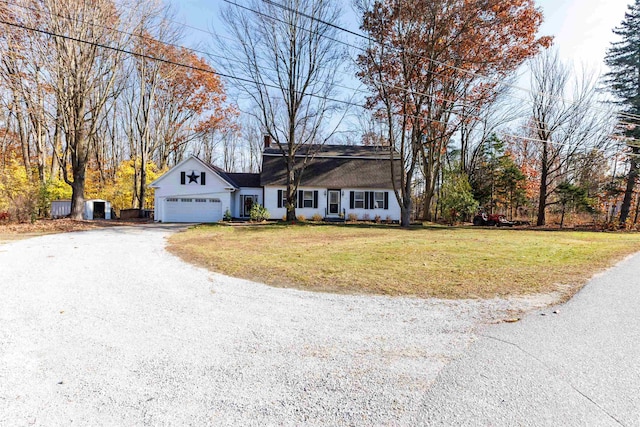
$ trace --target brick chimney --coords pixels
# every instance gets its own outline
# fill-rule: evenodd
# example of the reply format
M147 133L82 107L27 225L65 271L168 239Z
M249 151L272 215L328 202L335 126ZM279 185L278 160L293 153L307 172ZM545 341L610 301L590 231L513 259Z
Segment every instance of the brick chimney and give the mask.
M265 134L264 137L264 147L265 149L270 148L271 144L271 138L269 134Z

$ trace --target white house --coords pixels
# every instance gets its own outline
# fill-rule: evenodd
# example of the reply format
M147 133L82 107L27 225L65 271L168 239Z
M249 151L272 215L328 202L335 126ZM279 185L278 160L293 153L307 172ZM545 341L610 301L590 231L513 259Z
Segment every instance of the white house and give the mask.
M279 147L270 147L267 139L264 148L262 170L260 174L226 172L193 156L181 162L149 185L155 189L155 220L163 222L219 222L227 211L235 218L248 218L250 210L254 203L264 205L275 220L286 215L286 164ZM303 169L296 199L296 213L311 219L315 214L327 219L336 218L347 218L353 214L359 219L379 219L398 221L400 217L400 208L392 189L390 153L389 148L353 146L325 145L302 147L297 152L299 166L307 158L307 166Z
M383 220L389 219L395 221L400 219L401 211L394 194L391 172L390 152L388 148L359 146L325 145L320 147L303 147L297 151L298 164L312 156L302 173L296 201L296 214L310 218L316 214L326 218L346 218L351 214L356 215L358 219L373 220L378 217ZM286 214L286 168L280 149L276 147L266 147L264 151L261 178L261 183L264 188L265 206L273 218L280 218ZM398 171L401 166L397 164Z

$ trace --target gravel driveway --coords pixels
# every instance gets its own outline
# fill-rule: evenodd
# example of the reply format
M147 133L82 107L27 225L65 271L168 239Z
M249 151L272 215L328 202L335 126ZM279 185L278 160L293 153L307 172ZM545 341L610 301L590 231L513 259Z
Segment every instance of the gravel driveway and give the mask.
M0 245L0 425L332 425L410 425L430 385L444 366L463 351L475 337L474 330L479 325L530 303L525 301L451 301L321 294L276 288L215 274L185 263L165 251L165 238L181 227L152 225L141 227L122 227L47 236Z

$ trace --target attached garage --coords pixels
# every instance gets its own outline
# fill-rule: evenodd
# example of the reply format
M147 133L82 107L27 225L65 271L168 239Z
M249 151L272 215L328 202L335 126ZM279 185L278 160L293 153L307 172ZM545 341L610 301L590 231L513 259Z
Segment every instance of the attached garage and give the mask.
M239 189L232 181L227 174L218 168L203 162L195 156L191 156L181 162L150 184L150 187L155 189L154 214L154 220L161 222L188 223L209 223L222 221L225 212L233 210L233 196Z
M164 222L217 222L223 220L222 201L218 198L207 198L183 197L169 197L164 200Z

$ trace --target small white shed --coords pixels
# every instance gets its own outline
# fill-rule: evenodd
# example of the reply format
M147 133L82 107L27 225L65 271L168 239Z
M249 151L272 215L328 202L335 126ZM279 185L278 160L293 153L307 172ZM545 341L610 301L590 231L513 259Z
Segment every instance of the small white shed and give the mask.
M55 200L51 202L51 218L63 218L69 215L71 211L71 201L66 199L60 200Z
M83 219L87 220L102 219L111 220L111 203L107 201L99 199L93 199L84 201ZM56 200L51 202L51 214L52 218L60 218L68 216L71 212L71 200Z

